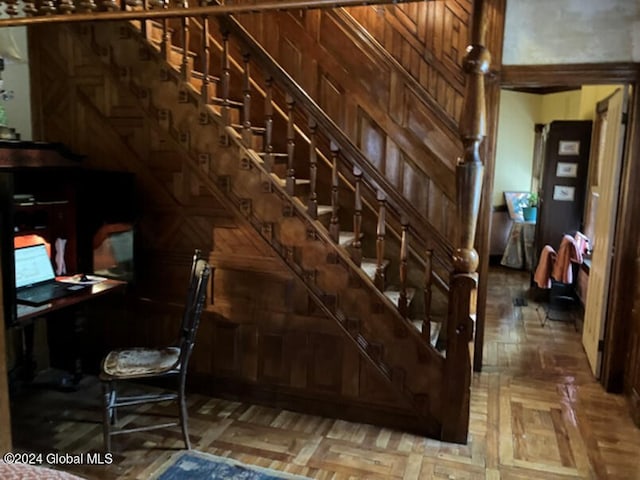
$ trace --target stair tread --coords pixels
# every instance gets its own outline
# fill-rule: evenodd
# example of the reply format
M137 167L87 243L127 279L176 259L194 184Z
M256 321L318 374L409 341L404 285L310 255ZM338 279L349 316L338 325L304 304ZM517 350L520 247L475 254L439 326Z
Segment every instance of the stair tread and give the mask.
M281 187L285 187L286 185L286 179L284 178L276 177L278 176L274 175L271 177L275 179L274 180L278 182L278 183ZM295 184L298 185L306 185L310 184L310 180L308 179L300 179L296 178L295 180Z
M331 214L334 208L330 205L318 205L317 208L317 213L318 217L326 215Z
M363 258L361 262L361 268L369 278L374 279L376 274L377 266L377 260L373 258ZM386 269L390 264L390 260L384 258L383 263L383 269Z
M398 287L390 287L383 292L385 296L391 300L395 305L399 305L398 304L400 297L400 291ZM416 288L407 288L406 291L407 299L407 303L411 303L411 299L412 300L416 292Z
M236 108L241 108L243 107L243 103L239 101L228 99L227 98L227 103L229 107ZM224 100L223 98L215 97L211 97L210 100L211 104L218 105L222 106L224 104Z
M341 232L340 231L339 236L338 244L344 247L344 246L348 246L352 244L355 239L355 235L354 232Z
M252 132L252 133L257 134L263 135L266 133L266 129L263 127L251 126L250 128ZM245 127L241 124L232 124L231 126L236 129L242 130Z
M271 155L274 158L288 158L288 154L286 153L278 153L272 152ZM259 152L258 155L263 158L266 157L266 152Z
M196 70L192 70L191 74L193 79L199 80L203 80L205 77L204 73ZM210 75L207 75L208 80L212 82L219 82L220 78L217 76L209 74Z
M442 323L438 322L430 321L430 344L435 348L442 327ZM412 319L411 322L415 327L418 331L422 332L422 327L423 319Z

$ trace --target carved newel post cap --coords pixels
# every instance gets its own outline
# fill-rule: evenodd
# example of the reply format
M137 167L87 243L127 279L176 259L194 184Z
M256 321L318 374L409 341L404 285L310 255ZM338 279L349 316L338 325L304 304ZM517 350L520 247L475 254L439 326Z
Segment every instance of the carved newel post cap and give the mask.
M481 45L474 44L467 47L466 54L463 63L464 72L473 73L484 74L488 73L491 61L491 55L488 49Z
M461 273L472 273L476 271L478 266L479 260L479 256L475 249L457 248L453 253L453 264L456 272Z

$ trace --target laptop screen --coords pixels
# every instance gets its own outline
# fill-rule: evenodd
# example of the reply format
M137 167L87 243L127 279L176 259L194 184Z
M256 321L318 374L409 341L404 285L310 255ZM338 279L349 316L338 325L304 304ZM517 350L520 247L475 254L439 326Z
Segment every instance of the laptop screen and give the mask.
M53 267L44 244L36 245L14 249L15 259L15 270L16 288L22 287L53 279L55 278Z

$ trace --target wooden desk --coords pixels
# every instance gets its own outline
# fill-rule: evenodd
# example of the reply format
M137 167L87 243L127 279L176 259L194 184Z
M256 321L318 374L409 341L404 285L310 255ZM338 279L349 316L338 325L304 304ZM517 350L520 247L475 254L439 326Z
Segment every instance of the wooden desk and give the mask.
M89 301L95 298L103 295L115 293L119 291L123 291L127 283L123 281L109 279L104 280L104 281L90 285L86 289L63 298L55 299L50 303L36 307L32 307L24 305L18 305L17 321L12 327L24 326L28 320L39 317L46 316L48 313Z
M88 307L91 301L97 298L118 293L124 293L127 282L107 279L101 282L93 284L81 291L63 298L55 299L51 303L36 307L26 306L19 306L17 320L10 328L21 328L24 336L23 365L25 371L23 375L27 381L33 379L35 367L33 352L34 340L34 322L41 318L46 318L56 311L69 310L74 322L73 342L76 347L72 381L66 380L61 387L71 388L78 383L82 375L82 361L79 349L85 346L82 337L85 331L86 318L87 316L84 307Z

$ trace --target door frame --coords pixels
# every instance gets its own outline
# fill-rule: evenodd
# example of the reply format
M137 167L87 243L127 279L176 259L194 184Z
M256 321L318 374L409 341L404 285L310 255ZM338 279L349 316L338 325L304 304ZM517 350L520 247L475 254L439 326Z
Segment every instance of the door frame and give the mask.
M606 323L602 367L600 381L608 392L622 392L624 388L624 374L628 348L629 331L632 305L624 295L628 288L622 288L640 280L634 278L633 267L638 247L640 230L635 213L640 212L640 195L633 195L632 186L640 184L640 95L638 91L640 84L640 63L622 62L614 63L551 65L503 65L500 74L500 88L548 87L574 85L615 84L627 84L631 86L629 101L629 114L626 137L627 148L623 160L614 244L616 249L612 266L608 307L608 317ZM488 255L488 248L480 255Z

